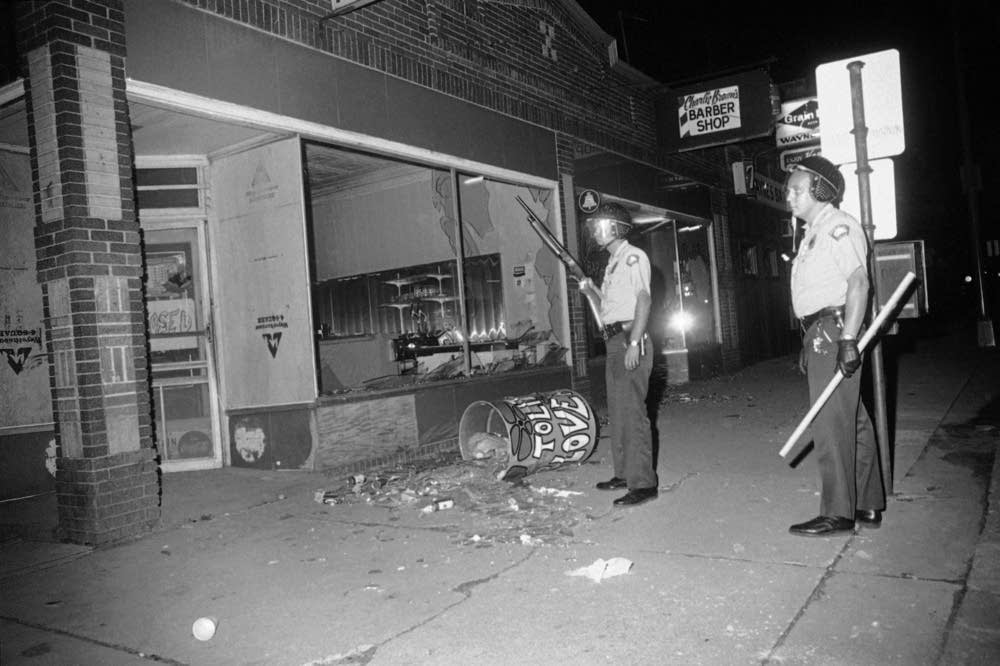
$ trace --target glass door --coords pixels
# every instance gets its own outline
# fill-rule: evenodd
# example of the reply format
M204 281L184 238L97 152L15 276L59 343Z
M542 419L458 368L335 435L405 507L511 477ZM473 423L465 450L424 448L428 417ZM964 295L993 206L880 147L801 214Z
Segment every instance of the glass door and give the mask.
M168 227L157 226L144 232L147 268L147 303L155 429L162 467L165 472L220 467L222 462L218 422L217 395L212 350L211 326L203 222L182 226L175 223Z

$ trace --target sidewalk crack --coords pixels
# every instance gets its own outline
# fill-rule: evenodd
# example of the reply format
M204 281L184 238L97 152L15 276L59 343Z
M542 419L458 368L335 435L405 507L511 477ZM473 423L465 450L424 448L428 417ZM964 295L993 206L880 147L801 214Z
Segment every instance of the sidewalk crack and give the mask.
M781 659L775 655L781 649L794 628L813 602L818 600L823 596L827 581L831 579L839 562L845 555L853 540L853 536L845 541L844 545L824 571L820 579L809 596L781 634L767 654L760 662L762 666L773 663L780 663Z

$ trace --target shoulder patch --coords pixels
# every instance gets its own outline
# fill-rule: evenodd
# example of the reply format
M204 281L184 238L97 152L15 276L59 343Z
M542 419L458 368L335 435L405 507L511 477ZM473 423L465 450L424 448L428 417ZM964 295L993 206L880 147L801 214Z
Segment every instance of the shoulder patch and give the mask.
M628 256L627 261L627 265L630 266L637 264L639 261L639 256L634 254Z
M850 234L850 230L848 225L844 224L839 224L834 227L829 233L832 238L838 240Z

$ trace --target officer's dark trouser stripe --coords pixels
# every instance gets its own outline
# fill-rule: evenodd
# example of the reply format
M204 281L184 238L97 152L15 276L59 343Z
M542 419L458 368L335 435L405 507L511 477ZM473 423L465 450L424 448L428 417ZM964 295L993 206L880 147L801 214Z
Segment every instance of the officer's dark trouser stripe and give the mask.
M646 402L653 360L650 345L646 346L646 353L640 357L640 364L635 370L629 371L624 366L625 344L628 339L628 333L620 333L607 341L606 373L607 395L610 426L610 434L615 476L626 480L630 489L636 489L656 487L658 483L652 460L652 437Z

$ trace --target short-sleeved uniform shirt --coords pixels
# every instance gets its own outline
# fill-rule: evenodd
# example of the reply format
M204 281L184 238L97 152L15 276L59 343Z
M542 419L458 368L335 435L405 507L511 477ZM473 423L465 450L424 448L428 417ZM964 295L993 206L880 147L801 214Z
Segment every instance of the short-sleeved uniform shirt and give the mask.
M603 323L608 324L624 321L634 320L638 295L644 290L648 293L650 289L650 266L648 258L644 251L623 241L609 259L601 286L602 298L601 316Z
M807 228L792 266L791 279L792 304L796 316L800 318L810 315L824 308L844 305L846 301L848 278L858 267L867 270L868 248L867 238L859 222L828 203L817 217Z

